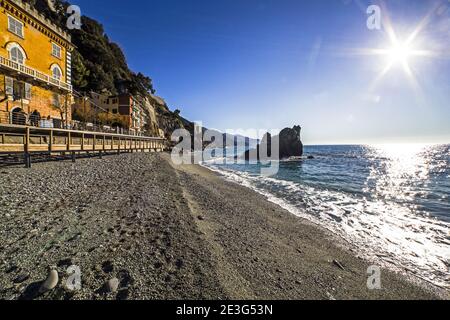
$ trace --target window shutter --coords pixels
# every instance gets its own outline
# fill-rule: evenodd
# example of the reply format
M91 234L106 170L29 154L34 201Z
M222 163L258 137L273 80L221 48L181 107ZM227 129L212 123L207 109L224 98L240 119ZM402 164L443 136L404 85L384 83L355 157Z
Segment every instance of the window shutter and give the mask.
M25 99L30 100L31 100L32 92L31 94L32 85L28 83L25 83Z
M14 82L13 78L5 76L5 89L6 95L12 96L14 93Z

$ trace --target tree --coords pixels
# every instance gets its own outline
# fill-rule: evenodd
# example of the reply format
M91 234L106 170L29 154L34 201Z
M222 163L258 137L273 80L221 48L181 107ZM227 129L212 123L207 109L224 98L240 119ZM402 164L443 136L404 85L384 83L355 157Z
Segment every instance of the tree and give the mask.
M81 30L74 29L69 31L72 37L72 41L77 48L73 58L73 66L72 75L75 88L82 91L94 91L99 92L106 89L113 94L121 93L125 92L137 95L144 95L155 92L151 78L139 72L137 73L132 72L129 68L123 51L118 44L112 42L106 34L102 25L95 20L83 15ZM29 3L54 23L65 29L66 19L67 19L66 10L70 3L63 0L52 0L53 4L50 8L47 0L30 0Z
M84 63L83 58L78 52L77 50L74 50L72 54L72 82L77 91L84 91L84 89L88 86L89 82L88 81L90 74L90 70L87 69Z

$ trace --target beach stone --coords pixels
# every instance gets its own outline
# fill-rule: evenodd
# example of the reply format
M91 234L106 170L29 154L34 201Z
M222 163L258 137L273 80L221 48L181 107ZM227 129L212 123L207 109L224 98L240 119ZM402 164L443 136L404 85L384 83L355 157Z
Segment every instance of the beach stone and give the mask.
M337 260L333 260L333 264L340 268L341 270L345 271L345 267Z
M198 220L203 221L205 220L204 216L200 215L196 218L198 218Z
M55 270L51 270L47 278L43 283L40 288L39 292L42 293L44 293L53 290L58 284L59 280L59 276L57 271Z
M63 259L58 262L58 267L68 267L74 264L73 263L73 262L71 258L66 258L68 259Z
M179 269L181 269L183 267L184 263L185 262L181 259L177 259L175 263L176 267Z
M8 274L12 273L18 270L20 268L16 265L13 265L11 266L5 271L7 275Z
M105 289L107 293L112 293L117 292L119 285L119 280L117 278L113 278L109 280L108 280L105 285Z
M114 266L112 262L110 261L106 261L104 262L103 263L101 269L106 273L110 273L114 270Z
M29 279L30 275L26 273L22 273L24 274L21 274L16 278L12 281L16 284L20 284L24 282Z

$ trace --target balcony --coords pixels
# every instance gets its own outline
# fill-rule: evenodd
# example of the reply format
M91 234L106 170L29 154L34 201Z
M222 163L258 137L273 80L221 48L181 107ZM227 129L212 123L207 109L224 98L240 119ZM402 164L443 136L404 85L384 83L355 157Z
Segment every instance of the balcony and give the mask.
M71 85L43 73L34 69L21 64L15 62L9 59L0 56L0 66L8 70L14 71L20 74L31 77L36 80L46 83L46 84L60 89L68 92L72 92L72 87Z

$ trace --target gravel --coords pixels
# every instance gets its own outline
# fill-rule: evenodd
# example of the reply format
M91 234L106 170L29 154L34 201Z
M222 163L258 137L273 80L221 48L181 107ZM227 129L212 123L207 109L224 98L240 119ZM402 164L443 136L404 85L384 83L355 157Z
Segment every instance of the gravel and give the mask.
M207 170L197 166L173 167L166 154L134 153L72 162L57 162L36 164L30 169L15 167L3 169L0 178L0 299L93 299L295 299L377 299L433 299L436 295L387 271L383 271L383 290L367 290L367 263L336 245L334 239L324 231L290 214L249 189L228 182ZM42 294L40 289L49 276L49 270L57 271L58 281L54 289L56 274L47 283L51 289ZM81 289L73 291L73 282L81 278ZM81 275L73 274L73 266L78 267ZM332 261L338 261L345 269L337 267Z
M0 299L194 299L227 298L216 278L211 256L200 239L192 216L181 195L181 190L172 167L157 155L147 154L125 154L117 156L80 160L73 164L69 162L58 162L35 164L30 170L18 167L4 169L0 179ZM57 288L43 294L39 294L39 289L48 276L48 270L53 265L58 273L60 280ZM71 292L66 284L71 276L66 272L71 265L79 266L81 273L81 290ZM105 283L112 278L120 279L119 292L105 293L102 289Z

